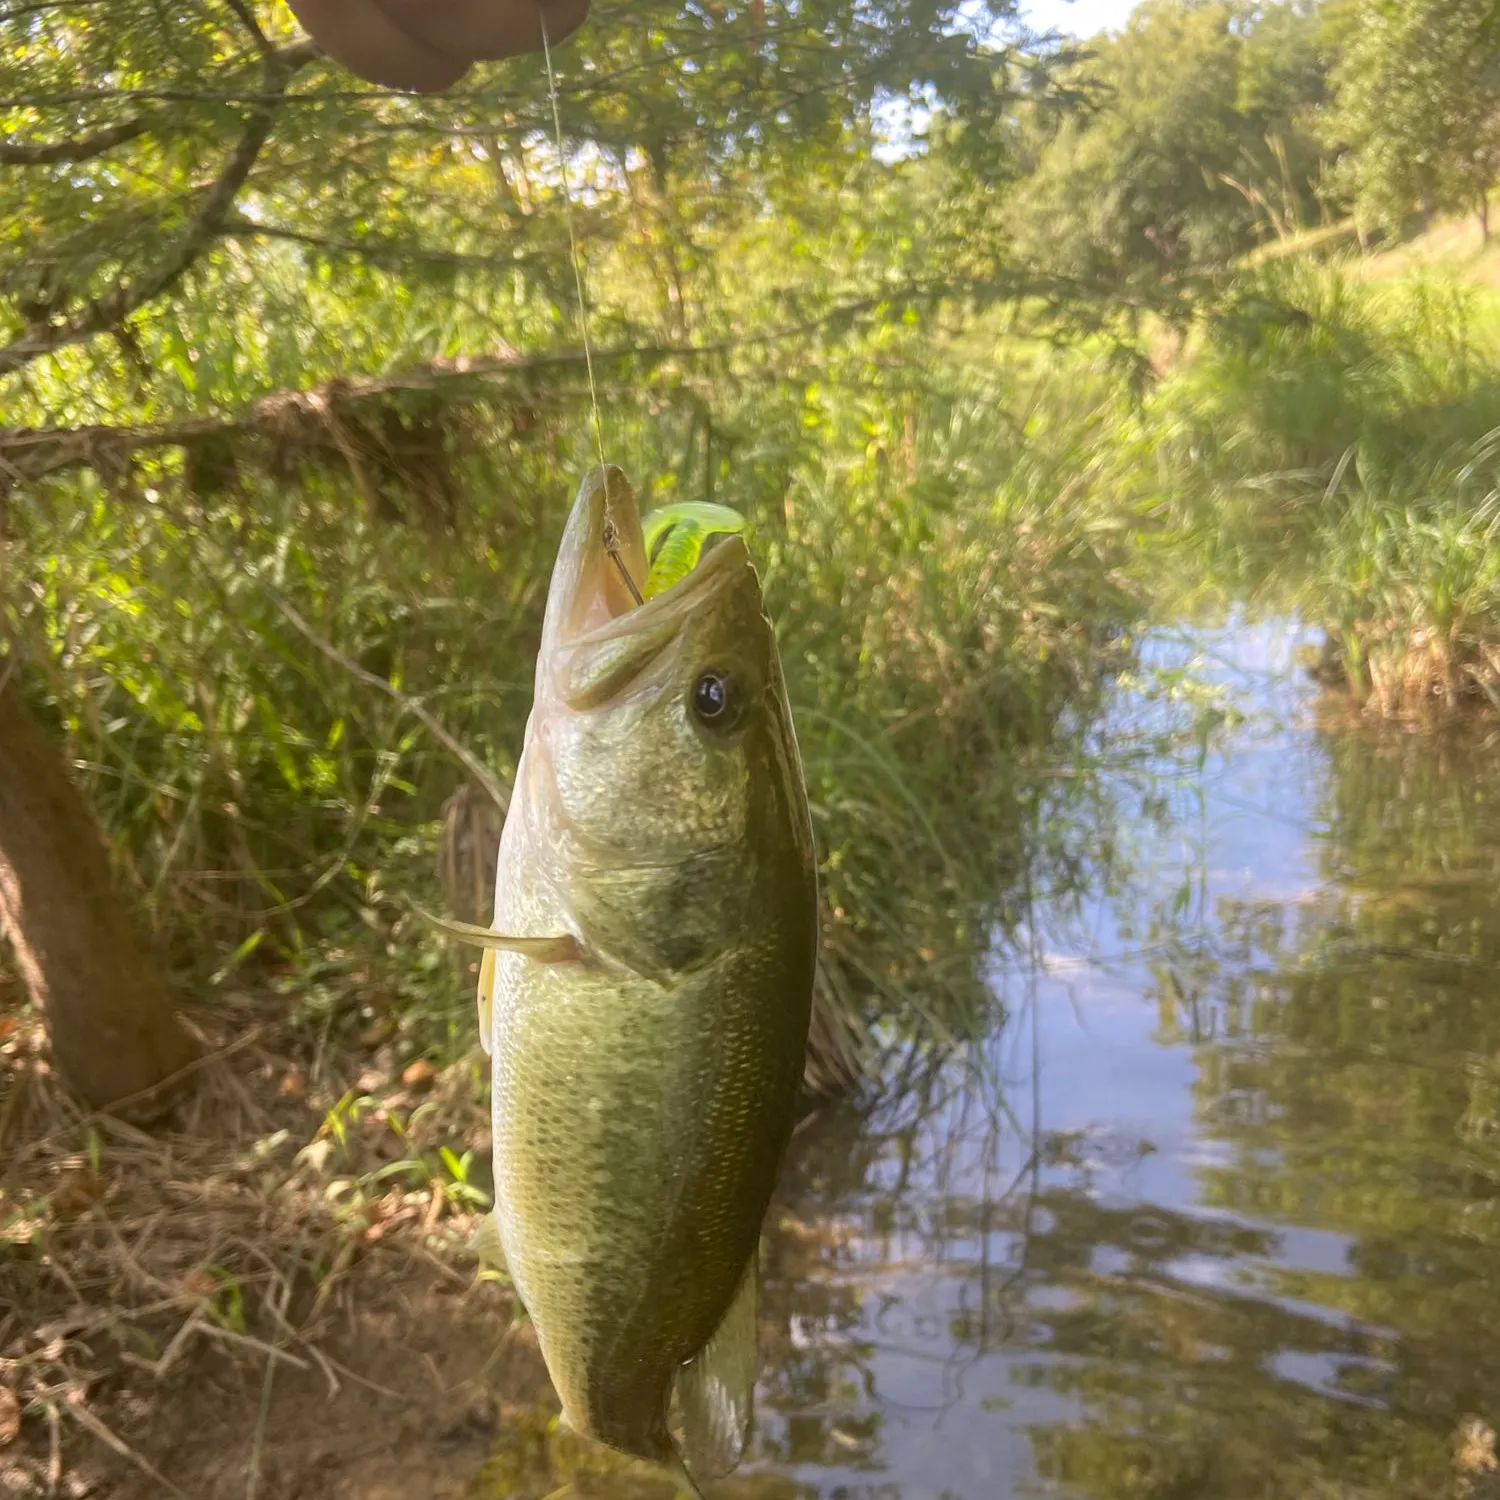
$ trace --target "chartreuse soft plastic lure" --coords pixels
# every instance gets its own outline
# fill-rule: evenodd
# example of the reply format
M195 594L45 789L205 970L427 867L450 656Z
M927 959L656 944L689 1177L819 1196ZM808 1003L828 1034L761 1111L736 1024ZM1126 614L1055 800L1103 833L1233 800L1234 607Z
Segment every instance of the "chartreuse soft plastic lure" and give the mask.
M730 508L707 502L683 502L659 507L642 520L642 533L648 564L648 574L642 598L649 599L663 592L693 570L709 541L714 537L744 532L745 519Z

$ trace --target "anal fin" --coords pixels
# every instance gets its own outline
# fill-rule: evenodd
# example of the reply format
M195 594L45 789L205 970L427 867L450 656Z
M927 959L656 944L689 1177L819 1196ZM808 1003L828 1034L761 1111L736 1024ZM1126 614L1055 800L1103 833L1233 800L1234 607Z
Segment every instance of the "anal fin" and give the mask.
M469 1250L478 1259L480 1271L489 1270L508 1275L508 1268L498 1229L493 1212L485 1213L469 1243Z
M749 1438L758 1365L758 1251L750 1259L733 1300L720 1325L699 1354L679 1369L673 1387L673 1427L689 1477L696 1481L721 1477L732 1471L742 1459Z

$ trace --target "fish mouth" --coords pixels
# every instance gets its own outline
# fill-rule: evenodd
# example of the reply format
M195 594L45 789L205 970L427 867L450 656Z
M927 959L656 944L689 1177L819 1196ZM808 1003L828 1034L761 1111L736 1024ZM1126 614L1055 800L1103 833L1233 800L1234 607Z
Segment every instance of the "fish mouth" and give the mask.
M743 538L732 534L708 547L686 575L650 599L642 598L648 571L639 510L631 487L622 469L609 465L593 469L581 483L561 544L549 596L543 634L543 653L612 640L632 633L672 625L691 612L726 578L735 561L749 561Z

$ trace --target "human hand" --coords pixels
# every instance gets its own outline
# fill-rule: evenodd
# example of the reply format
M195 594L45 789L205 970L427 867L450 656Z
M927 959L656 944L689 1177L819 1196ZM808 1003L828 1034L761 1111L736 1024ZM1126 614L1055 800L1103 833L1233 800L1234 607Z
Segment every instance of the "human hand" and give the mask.
M542 22L545 18L547 43L554 46L575 31L588 15L591 0L287 0L300 23L331 58L369 82L417 93L438 92L457 82L475 61L500 59L543 51Z

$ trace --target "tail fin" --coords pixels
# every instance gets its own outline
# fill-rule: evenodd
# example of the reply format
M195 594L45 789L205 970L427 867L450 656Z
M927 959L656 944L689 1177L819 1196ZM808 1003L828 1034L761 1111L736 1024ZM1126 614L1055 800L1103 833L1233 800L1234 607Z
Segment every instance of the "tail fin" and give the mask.
M682 1468L696 1500L703 1500L697 1480L721 1477L732 1471L742 1458L750 1432L757 1367L757 1322L758 1294L757 1255L752 1255L727 1314L704 1348L678 1371L673 1390L676 1439Z

